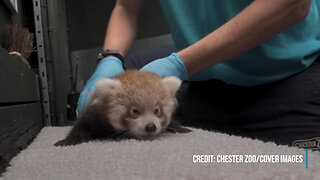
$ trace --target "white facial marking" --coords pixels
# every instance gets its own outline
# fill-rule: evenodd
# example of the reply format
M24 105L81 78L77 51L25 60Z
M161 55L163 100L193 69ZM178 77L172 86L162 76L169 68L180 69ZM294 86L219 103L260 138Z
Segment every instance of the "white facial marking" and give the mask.
M109 121L113 128L117 129L115 130L119 130L123 131L126 130L121 124L121 120L122 116L126 113L127 109L125 106L121 105L116 105L115 107L111 107L109 111L111 113L108 113L108 117Z
M168 125L170 123L171 117L174 110L174 106L170 105L166 105L168 106L163 106L163 112L168 119Z
M91 104L92 105L99 104L100 102L101 101L97 98L94 98Z
M166 85L169 90L171 96L174 97L175 97L175 95L181 84L181 80L176 77L172 76L168 76L170 77L164 77L162 80L162 82Z
M134 120L134 123L131 129L131 132L135 135L141 136L150 135L145 129L148 124L151 123L155 124L156 128L156 131L152 133L151 133L152 135L156 135L160 133L161 131L161 120L155 116L142 116Z
M98 96L107 96L112 94L116 92L117 88L120 87L121 83L120 81L115 79L104 78L99 80L98 80L96 84L96 92Z

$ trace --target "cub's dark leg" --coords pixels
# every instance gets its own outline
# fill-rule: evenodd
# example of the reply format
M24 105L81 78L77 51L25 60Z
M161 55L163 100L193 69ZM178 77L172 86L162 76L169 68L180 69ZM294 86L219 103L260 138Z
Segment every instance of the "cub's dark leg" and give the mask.
M192 132L192 130L185 128L180 125L178 121L174 120L173 119L169 125L166 130L169 132L174 133L187 133Z
M56 146L66 146L79 144L85 142L87 142L96 138L96 137L94 133L91 128L94 126L99 119L99 108L96 106L90 106L85 109L83 113L77 120L71 131L69 133L65 139L61 140L54 144Z
M80 121L79 123L75 124L75 125L72 129L68 135L65 139L61 140L54 144L56 146L63 146L76 145L85 142L87 142L94 139L92 135Z

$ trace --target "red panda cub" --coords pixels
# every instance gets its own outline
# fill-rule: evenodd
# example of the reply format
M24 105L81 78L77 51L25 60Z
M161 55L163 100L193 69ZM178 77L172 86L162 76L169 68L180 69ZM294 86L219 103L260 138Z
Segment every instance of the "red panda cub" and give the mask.
M175 95L182 82L177 77L167 77L161 78L154 74L149 72L143 72L135 70L128 70L123 73L113 78L104 78L97 81L96 86L96 90L87 103L83 113L78 119L70 132L65 139L57 142L55 146L63 146L74 145L97 139L112 138L131 137L143 140L153 139L158 135L165 130L175 133L186 133L192 130L181 127L176 121L172 120L172 115L176 109L177 103Z

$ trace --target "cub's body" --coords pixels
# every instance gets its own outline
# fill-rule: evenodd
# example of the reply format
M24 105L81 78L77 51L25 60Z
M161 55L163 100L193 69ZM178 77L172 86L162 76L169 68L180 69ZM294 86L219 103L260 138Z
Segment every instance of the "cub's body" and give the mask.
M170 77L160 78L156 75L152 73L133 70L129 70L111 79L106 78L99 80L96 84L96 91L89 100L83 113L78 119L68 136L63 140L59 141L54 145L73 145L96 139L118 137L131 137L139 139L153 139L163 131L166 130L173 132L189 132L190 130L180 127L176 122L171 120L174 112L177 105L175 97L176 92L180 86L181 81L174 77Z

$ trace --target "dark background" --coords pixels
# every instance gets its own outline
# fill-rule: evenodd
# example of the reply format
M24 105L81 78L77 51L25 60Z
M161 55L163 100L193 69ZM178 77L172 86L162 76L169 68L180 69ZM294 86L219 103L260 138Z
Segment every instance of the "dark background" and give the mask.
M70 49L71 51L101 46L103 42L108 21L112 10L116 1L114 0L94 0L90 1L86 0L66 0L67 23L69 28L69 35ZM159 35L169 33L168 27L165 20L160 6L158 1L152 0L146 0L144 6L143 11L140 18L139 25L139 29L137 39L142 39Z
M22 62L19 58L9 54L6 50L0 47L0 162L0 175L4 171L10 160L13 157L28 145L44 126L44 120L46 116L42 108L43 100L41 97L41 84L39 76L47 75L50 110L51 126L58 126L69 125L75 123L67 115L67 108L68 96L73 89L74 82L77 82L76 91L80 92L86 81L90 77L96 66L96 57L103 44L105 33L109 17L117 0L36 0L39 3L41 10L42 35L44 44L40 45L36 44L36 39L34 39L34 49L44 47L46 68L39 70L37 52L32 52L29 58L30 67ZM167 25L158 1L150 0L146 0L139 22L138 41L134 44L133 51L145 49L155 45L166 43L172 43ZM28 29L35 34L35 26L33 4L33 0L18 0L18 13L12 12L4 0L0 0L0 46L2 42L3 31L6 26L10 24L18 24ZM76 65L78 68L78 73L76 77L75 69Z
M49 89L52 125L63 125L70 124L66 116L67 95L71 90L73 84L76 78L80 92L87 79L95 68L96 56L97 51L102 47L109 18L115 4L116 0L90 0L39 0L41 3L41 9L43 29L44 42ZM154 0L146 0L139 21L137 40L141 40L159 36L169 34L169 30L161 8L159 2ZM33 11L33 0L18 0L18 6L19 10L18 14L13 14L3 0L0 0L0 45L2 41L2 35L4 27L9 24L19 24L34 33L35 31ZM37 52L32 52L29 61L34 72L38 73L38 65ZM138 43L139 49L144 49L155 42ZM75 78L75 63L79 61L79 73ZM162 39L161 42L167 42L167 39ZM36 42L34 38L34 47Z
M108 21L116 0L66 0L64 1L60 0L65 5L65 9L69 40L69 45L70 51L85 49L102 46ZM139 23L139 29L137 39L141 39L169 33L168 27L159 4L158 1L152 0L146 0L144 6ZM0 43L2 39L2 32L5 25L14 23L16 24L20 24L30 29L30 31L34 31L33 11L32 0L18 0L19 8L19 13L16 15L12 15L4 2L0 0ZM63 13L64 9L57 9L57 11Z

